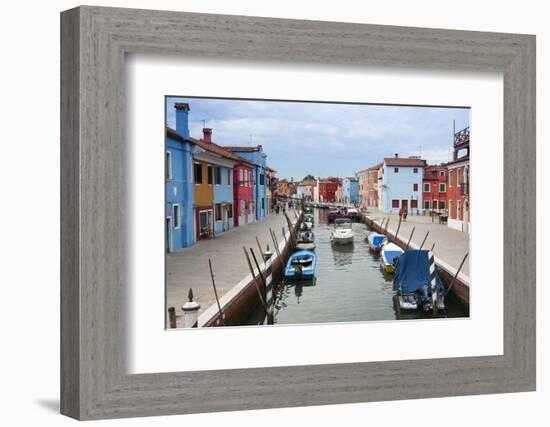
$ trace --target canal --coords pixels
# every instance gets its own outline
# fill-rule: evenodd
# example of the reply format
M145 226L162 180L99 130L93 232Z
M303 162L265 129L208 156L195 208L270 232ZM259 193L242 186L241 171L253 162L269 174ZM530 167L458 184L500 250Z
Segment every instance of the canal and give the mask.
M403 315L395 309L393 301L392 276L384 273L380 267L379 255L373 253L369 250L366 239L370 231L365 223L353 223L354 243L349 245L333 245L330 241L330 231L334 225L328 223L328 209L314 209L315 224L313 230L315 237L317 259L316 276L314 283L310 282L286 284L281 280L276 281L275 324L294 324L332 322L345 322L425 318L433 317L431 313L416 312ZM465 317L469 315L457 304L447 297L447 310L443 313L439 313L438 317ZM259 310L256 314L250 317L246 324L260 324L264 322L263 310Z

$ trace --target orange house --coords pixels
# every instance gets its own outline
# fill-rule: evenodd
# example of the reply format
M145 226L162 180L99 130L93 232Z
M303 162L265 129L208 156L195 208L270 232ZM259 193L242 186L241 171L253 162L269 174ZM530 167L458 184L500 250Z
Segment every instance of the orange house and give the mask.
M194 160L194 180L195 186L194 199L195 227L197 241L211 236L214 230L213 199L213 175L212 166L203 161Z

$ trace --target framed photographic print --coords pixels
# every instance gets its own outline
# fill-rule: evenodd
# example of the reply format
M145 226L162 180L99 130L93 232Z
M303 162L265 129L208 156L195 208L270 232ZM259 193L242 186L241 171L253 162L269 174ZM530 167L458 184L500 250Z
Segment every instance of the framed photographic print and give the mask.
M62 141L62 353L61 412L77 419L90 419L192 413L535 390L535 369L535 41L534 36L141 10L82 7L62 12Z

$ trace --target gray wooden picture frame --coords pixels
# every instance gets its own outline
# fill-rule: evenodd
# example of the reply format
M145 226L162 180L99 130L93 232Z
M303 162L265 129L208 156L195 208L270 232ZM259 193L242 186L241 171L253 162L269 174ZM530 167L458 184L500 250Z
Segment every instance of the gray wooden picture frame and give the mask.
M61 413L79 419L96 419L252 409L526 391L535 390L535 245L535 36L528 35L476 32L158 11L106 8L84 6L61 13ZM125 318L126 232L124 225L126 176L124 60L127 53L173 54L193 57L277 61L306 64L376 65L456 70L485 70L503 72L504 84L504 308L504 354L499 356L417 360L128 375L125 370L126 332Z

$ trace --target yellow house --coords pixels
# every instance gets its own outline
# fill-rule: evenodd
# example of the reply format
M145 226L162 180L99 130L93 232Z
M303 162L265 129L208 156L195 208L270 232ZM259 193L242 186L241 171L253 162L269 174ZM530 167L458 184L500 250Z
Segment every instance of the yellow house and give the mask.
M194 160L194 181L195 185L194 200L194 204L196 219L196 234L197 240L211 235L214 229L213 208L213 187L212 183L213 177L212 166L205 162Z

